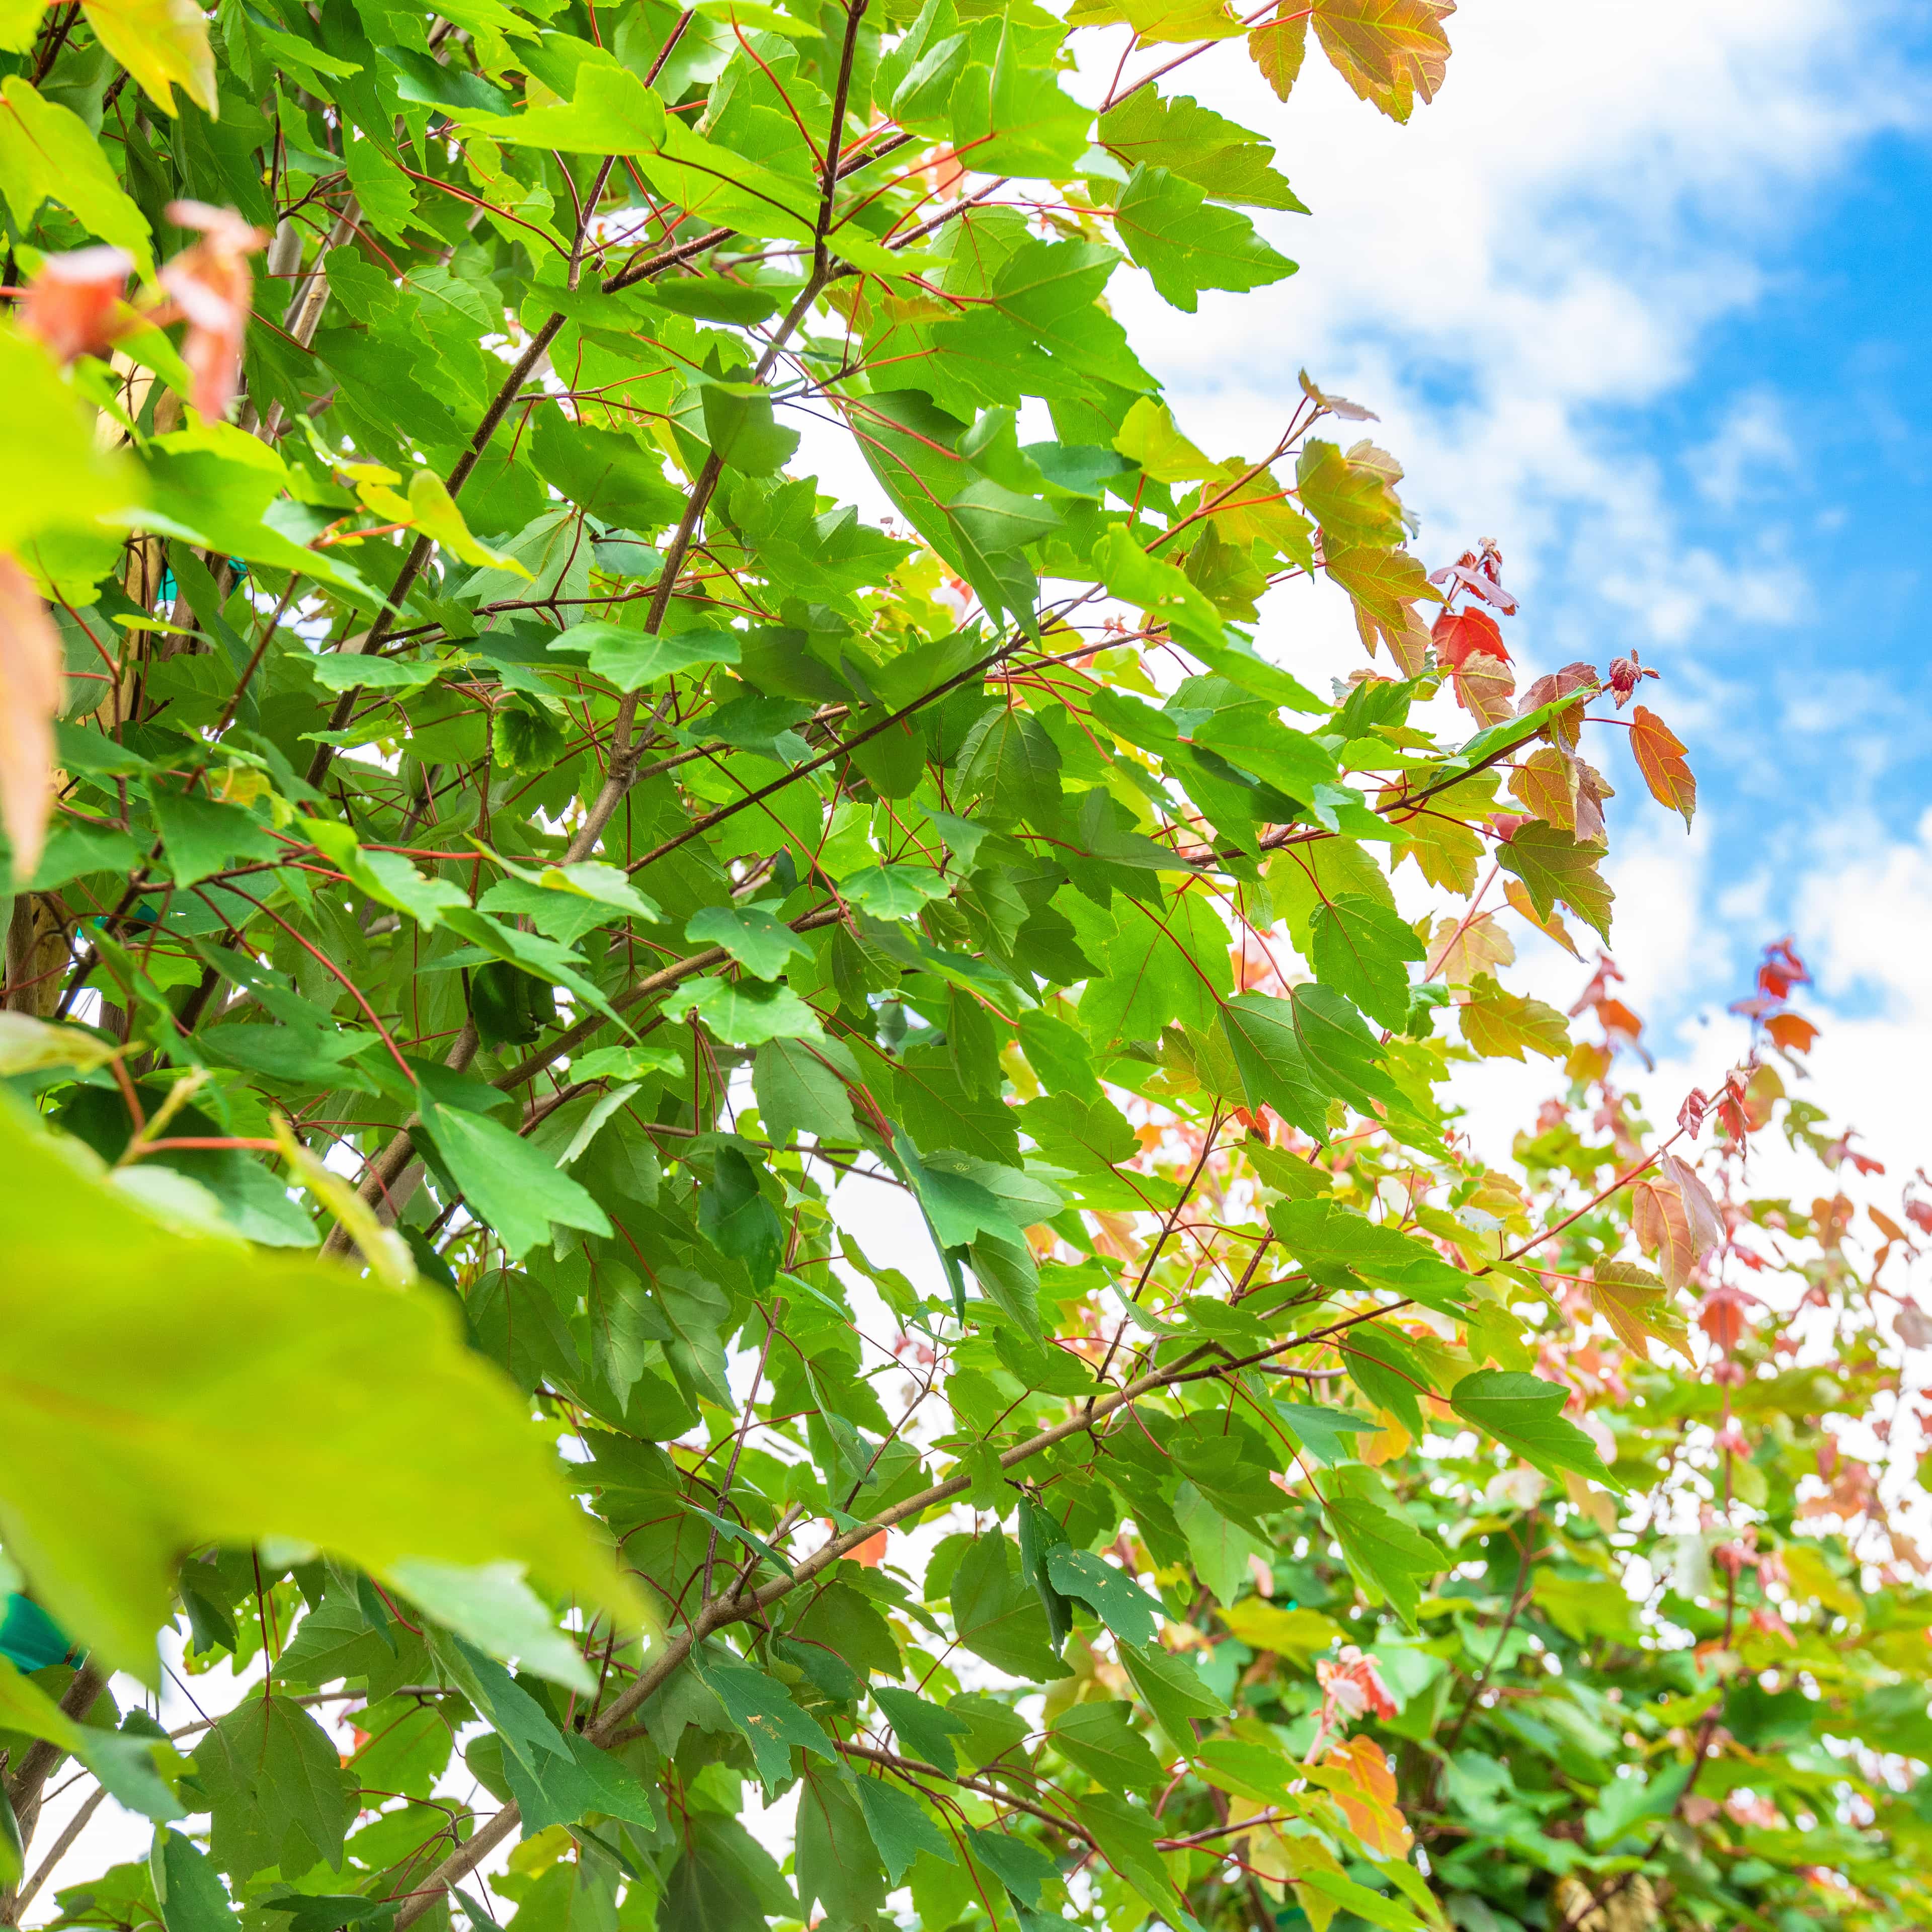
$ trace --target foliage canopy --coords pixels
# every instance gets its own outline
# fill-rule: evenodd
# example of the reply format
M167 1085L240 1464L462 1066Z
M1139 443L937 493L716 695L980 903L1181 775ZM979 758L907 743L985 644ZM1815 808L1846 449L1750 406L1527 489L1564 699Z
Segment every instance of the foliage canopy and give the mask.
M1660 1138L1610 1075L1642 1032L1603 967L1580 1002L1604 1038L1503 982L1518 936L1610 933L1604 782L1584 739L1622 726L1654 798L1690 819L1696 783L1632 656L1516 684L1494 545L1427 572L1366 411L1304 378L1292 418L1240 454L1196 446L1106 299L1125 263L1183 312L1292 272L1246 210L1304 212L1267 140L1178 91L1197 58L1249 58L1286 102L1312 42L1361 99L1400 121L1444 84L1448 0L1331 0L1240 17L1204 0L464 0L430 14L369 0L85 0L0 8L0 172L16 302L0 326L0 805L10 863L4 1110L0 1880L14 1922L51 1868L34 1827L64 1757L156 1826L152 1858L58 1897L64 1926L322 1932L514 1911L524 1932L754 1932L769 1922L1036 1932L1044 1925L1616 1928L1925 1923L1928 1597L1875 1471L1825 1420L1904 1398L1870 1296L1910 1231L1862 1263L1846 1198L1756 1198L1744 1155L1768 1126L1835 1171L1849 1149L1756 1058ZM1567 1083L1502 1168L1468 1145L1448 1089L1459 1065L1530 1054ZM191 1676L230 1664L260 1688L170 1742L112 1671L153 1682L166 1625ZM1370 664L1323 693L1283 668L1272 626L1345 596ZM1768 954L1751 1012L1767 1056L1808 1047L1789 947ZM831 1192L890 1194L932 1257L866 1251ZM782 1862L742 1822L752 1792L797 1808ZM870 524L813 466L892 508Z

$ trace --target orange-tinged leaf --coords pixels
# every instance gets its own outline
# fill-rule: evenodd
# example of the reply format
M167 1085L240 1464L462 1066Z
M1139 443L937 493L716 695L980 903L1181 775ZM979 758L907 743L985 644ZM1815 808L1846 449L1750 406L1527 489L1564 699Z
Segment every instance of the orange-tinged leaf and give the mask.
M1466 922L1446 917L1438 922L1428 958L1434 963L1433 976L1439 976L1452 986L1467 984L1495 967L1511 964L1515 958L1514 944L1492 914L1482 914Z
M1677 1186L1688 1206L1700 1255L1717 1247L1725 1238L1722 1216L1704 1182L1690 1164L1676 1155L1665 1154L1658 1163L1663 1175Z
M1255 28L1248 36L1248 53L1280 100L1286 102L1301 69L1306 54L1307 15L1304 11L1294 11Z
M1512 880L1505 884L1505 896L1510 907L1534 927L1579 959L1581 956L1561 914L1552 910L1546 916L1538 913L1526 887L1519 880Z
M1508 666L1484 652L1473 656L1450 673L1456 703L1486 728L1512 716L1515 680Z
M1621 1034L1634 1041L1641 1035L1644 1022L1625 1004L1612 997L1606 997L1596 1003L1594 1010L1598 1020L1609 1034Z
M1578 743L1588 700L1600 687L1600 680L1593 665L1579 660L1534 680L1523 693L1519 709L1522 715L1574 696L1574 700L1549 720L1544 730L1550 742L1574 750Z
M1596 1264L1591 1286L1592 1302L1624 1345L1641 1359L1647 1359L1646 1339L1653 1338L1681 1352L1688 1325L1672 1302L1667 1286L1657 1276L1633 1263L1608 1260Z
M1727 1354L1736 1348L1747 1328L1746 1309L1754 1298L1731 1285L1720 1282L1708 1289L1702 1298L1697 1316L1698 1325L1719 1348Z
M1652 795L1666 807L1681 813L1689 828L1696 808L1696 781L1684 758L1685 747L1656 714L1640 704L1633 711L1630 734L1632 752Z
M1373 658L1378 640L1386 644L1403 677L1412 678L1420 675L1430 640L1429 632L1411 605L1399 604L1400 622L1388 623L1358 601L1354 603L1354 611L1358 634L1368 655Z
M1506 1058L1522 1061L1525 1049L1559 1061L1567 1054L1570 1044L1567 1022L1559 1010L1531 997L1508 992L1489 974L1482 974L1472 980L1470 1000L1459 1009L1464 1040L1474 1052L1482 1058Z
M1773 1016L1764 1022L1766 1032L1778 1046L1789 1052L1808 1053L1816 1039L1819 1030L1813 1022L1796 1013L1787 1012Z
M125 284L134 266L134 257L118 248L98 246L46 257L29 286L19 312L23 331L40 341L64 366L84 353L106 358L117 337L139 325L139 319L125 303Z
M1577 783L1575 800L1576 836L1585 843L1608 844L1607 831L1602 808L1604 800L1615 796L1614 790L1605 783L1600 774L1585 759L1577 756L1574 760Z
M1359 1840L1376 1856L1384 1858L1406 1857L1413 1837L1396 1802L1396 1782L1385 1751L1371 1738L1359 1735L1326 1753L1318 1771L1340 1775L1322 1776L1315 1780L1325 1785Z
M208 418L222 418L238 390L244 338L252 310L252 276L248 256L266 243L268 234L245 222L235 212L190 200L177 200L167 205L167 217L178 225L200 230L205 238L167 262L158 279L189 322L182 353L194 378L191 401Z
M1556 746L1546 745L1539 748L1514 772L1510 785L1510 794L1534 817L1565 831L1576 831L1580 776L1576 760Z
M1640 1246L1656 1256L1665 1282L1672 1289L1684 1286L1690 1280L1696 1257L1689 1216L1678 1190L1658 1178L1646 1175L1634 1185L1633 1228Z
M1418 94L1425 103L1432 100L1442 84L1450 50L1442 22L1454 10L1454 0L1316 0L1313 17L1317 35L1328 58L1358 95L1400 123L1409 118Z
M1687 1284L1700 1259L1723 1240L1723 1225L1718 1208L1702 1181L1688 1163L1667 1153L1660 1158L1656 1174L1640 1180L1634 1187L1633 1228L1640 1246L1657 1254L1665 1282L1673 1289Z
M1406 653L1396 649L1394 640L1405 634L1413 617L1409 606L1414 598L1427 593L1426 577L1420 560L1400 548L1383 550L1364 547L1324 552L1328 575L1348 592L1357 608L1391 644L1391 652L1400 662Z
M172 94L176 86L212 117L218 113L214 63L209 42L207 19L194 0L83 0L83 12L100 42L159 106L171 115L177 112Z
M53 722L58 707L64 656L58 635L25 568L13 557L0 554L0 816L11 846L15 883L21 885L31 878L39 862L52 802Z

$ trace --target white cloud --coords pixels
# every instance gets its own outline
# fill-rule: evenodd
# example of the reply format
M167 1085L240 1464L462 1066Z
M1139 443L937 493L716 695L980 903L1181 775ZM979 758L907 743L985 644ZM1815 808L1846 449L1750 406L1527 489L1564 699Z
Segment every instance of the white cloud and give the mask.
M1926 812L1910 838L1886 840L1871 824L1855 822L1821 834L1796 897L1822 1004L1840 1010L1827 1024L1812 1058L1820 1100L1862 1129L1868 1149L1888 1162L1895 1182L1920 1164L1932 1167L1932 1132L1926 1090L1932 1075L1932 811Z
M1780 477L1796 466L1798 453L1786 424L1784 404L1776 392L1758 388L1736 398L1717 434L1706 446L1690 453L1688 461L1695 487L1701 497L1724 510L1731 511L1762 489L1767 471Z
M1381 412L1383 440L1404 460L1431 556L1485 534L1498 538L1524 592L1534 656L1603 655L1634 634L1688 652L1702 617L1718 611L1774 624L1802 608L1803 580L1774 548L1724 557L1676 542L1669 502L1676 471L1604 424L1605 412L1651 403L1690 376L1705 331L1764 292L1766 243L1789 227L1793 206L1876 131L1923 118L1924 86L1900 77L1884 54L1887 8L1756 0L1494 0L1454 16L1450 79L1438 99L1400 128L1374 115L1313 58L1286 107L1239 58L1218 53L1171 81L1280 140L1279 160L1315 218L1263 217L1270 238L1304 265L1291 280L1251 296L1206 296L1198 316L1182 316L1123 275L1115 297L1194 432L1222 448L1252 452L1292 405L1298 365ZM1757 468L1786 455L1772 400L1748 388L1738 396L1727 442L1682 456L1704 489L1733 501ZM1594 622L1554 607L1597 602Z

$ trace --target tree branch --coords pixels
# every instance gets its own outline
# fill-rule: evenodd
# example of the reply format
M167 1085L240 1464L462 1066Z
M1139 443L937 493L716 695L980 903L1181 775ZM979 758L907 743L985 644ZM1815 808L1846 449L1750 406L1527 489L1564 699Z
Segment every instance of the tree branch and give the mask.
M38 1867L23 1881L16 1893L0 1908L0 1924L17 1924L22 1915L60 1862L82 1834L107 1794L105 1787L97 1787L77 1809Z
M747 1594L739 1580L701 1606L685 1630L666 1640L654 1658L586 1730L592 1742L608 1748L624 1741L626 1720L654 1695L704 1640L732 1623L755 1618L868 1540L970 1490L973 1478L962 1474L939 1482L838 1535L794 1566L793 1572ZM1002 1469L1011 1469L1075 1435L1089 1432L1111 1415L1180 1379L1204 1351L1197 1348L1168 1370L1151 1372L998 1456ZM411 1895L395 1921L399 1932L422 1916L442 1894L468 1874L515 1826L518 1816L513 1805L497 1814L491 1825L451 1855ZM1296 1337L1275 1345L1277 1353L1314 1337ZM1078 1831L1065 1820L1054 1820L1064 1829ZM1019 1802L1002 1792L1004 1802Z
M17 1823L20 1840L23 1846L31 1844L38 1816L46 1779L67 1753L60 1747L44 1739L34 1742L6 1783L5 1797ZM106 1676L90 1662L83 1663L59 1700L59 1708L68 1718L82 1720L106 1688ZM24 1897L0 1900L0 1924L14 1924L26 1902ZM45 1867L37 1875L37 1883L46 1876Z

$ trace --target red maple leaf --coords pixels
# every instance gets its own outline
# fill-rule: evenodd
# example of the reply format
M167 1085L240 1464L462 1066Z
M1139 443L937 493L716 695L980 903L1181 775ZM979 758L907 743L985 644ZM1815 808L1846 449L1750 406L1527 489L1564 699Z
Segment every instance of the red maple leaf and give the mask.
M1609 987L1611 982L1622 982L1625 976L1612 956L1599 948L1596 970L1589 982L1569 1010L1569 1016L1574 1018L1610 997Z
M1501 584L1501 550L1492 539L1484 538L1478 550L1466 550L1455 562L1431 574L1430 581L1440 586L1455 581L1471 593L1497 607L1506 614L1515 614L1519 602Z
M1796 953L1793 939L1789 935L1765 947L1756 977L1760 992L1772 1000L1784 1001L1794 985L1811 982L1811 976L1802 959Z
M98 246L45 257L20 306L20 319L26 332L38 337L64 364L84 354L106 357L118 337L139 325L139 320L125 304L125 286L134 266L132 257L118 248Z
M1849 1160L1858 1173L1863 1176L1886 1172L1884 1163L1856 1150L1850 1144L1858 1130L1847 1127L1841 1136L1827 1148L1825 1157L1828 1163L1835 1168Z
M1644 678L1657 679L1661 676L1657 670L1642 666L1639 652L1634 649L1628 658L1619 657L1613 660L1610 668L1609 686L1616 710L1622 710Z
M232 212L190 200L169 203L166 214L176 225L200 231L204 238L166 263L157 278L189 327L181 352L194 380L191 402L204 416L217 420L224 416L238 386L243 339L251 311L253 278L247 257L264 244L268 236Z
M1444 610L1436 621L1431 633L1440 660L1451 670L1459 670L1475 654L1485 653L1506 663L1511 660L1497 622L1485 612L1467 608L1459 610Z

